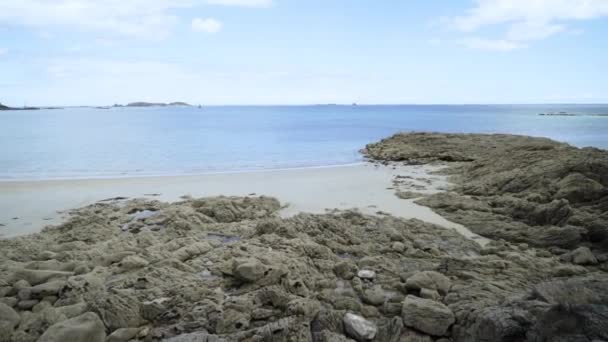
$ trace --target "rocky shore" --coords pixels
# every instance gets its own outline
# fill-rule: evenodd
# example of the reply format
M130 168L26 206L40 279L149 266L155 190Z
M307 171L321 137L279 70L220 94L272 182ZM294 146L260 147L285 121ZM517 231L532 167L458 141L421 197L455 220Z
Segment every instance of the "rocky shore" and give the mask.
M407 220L385 215L365 215L356 211L331 211L324 214L300 214L290 218L279 218L280 201L264 196L193 198L173 203L139 199L102 202L73 211L65 223L28 236L0 241L0 341L333 341L608 341L608 255L606 249L608 162L607 151L576 148L544 139L497 135L401 134L368 146L364 153L376 162L425 163L440 161L450 165L440 171L449 174L455 186L449 191L432 194L402 193L403 198L412 198L493 241L483 246L457 232L417 220Z

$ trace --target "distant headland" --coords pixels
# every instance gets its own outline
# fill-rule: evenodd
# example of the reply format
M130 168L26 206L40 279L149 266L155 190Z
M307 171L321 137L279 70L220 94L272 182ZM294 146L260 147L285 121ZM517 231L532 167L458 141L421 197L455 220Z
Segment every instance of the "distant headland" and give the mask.
M0 103L0 110L38 110L42 108L36 107L26 107L28 106L20 107L9 107Z

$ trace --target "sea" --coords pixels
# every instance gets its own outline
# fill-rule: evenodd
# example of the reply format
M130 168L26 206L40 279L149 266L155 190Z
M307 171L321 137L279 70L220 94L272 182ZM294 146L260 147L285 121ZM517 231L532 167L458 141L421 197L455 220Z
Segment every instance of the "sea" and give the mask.
M608 150L608 117L594 114L608 114L608 105L313 105L309 106L222 106L186 107L114 107L107 109L80 107L26 111L0 111L0 181L85 178L105 178L162 175L176 175L332 166L361 163L363 158L359 151L367 144L403 131L463 132L478 133L510 133L552 138L580 147L591 146ZM561 112L578 115L538 115Z

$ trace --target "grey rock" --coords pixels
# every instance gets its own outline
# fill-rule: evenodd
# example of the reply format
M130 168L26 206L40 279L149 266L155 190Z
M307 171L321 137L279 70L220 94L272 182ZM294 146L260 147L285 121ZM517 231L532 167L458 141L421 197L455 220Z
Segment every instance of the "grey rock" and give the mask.
M402 317L404 325L434 336L445 336L451 325L456 321L453 313L448 307L441 303L433 300L421 298L410 295L409 294L403 302L402 311Z
M406 288L416 290L425 289L436 290L442 294L446 294L449 290L451 286L451 282L449 278L442 274L434 271L421 271L423 272L418 272L413 275L406 280Z
M346 313L343 318L343 322L346 333L351 337L358 341L368 341L373 339L376 335L377 331L377 327L373 322L369 321L362 317L351 313Z
M233 272L236 277L244 281L249 282L254 282L262 278L267 269L268 268L259 261L260 260L254 259L246 259L248 260L235 261L233 268Z
M361 279L368 280L372 280L376 277L376 273L374 271L365 269L363 270L358 271L357 276Z
M18 325L21 319L18 313L11 307L1 302L0 303L0 322L2 322L6 323L12 328L13 328Z
M127 342L135 337L136 337L140 330L139 328L120 328L122 329L118 329L113 332L107 337L105 342Z
M68 341L73 342L105 342L106 335L104 325L97 315L91 312L88 312L84 314L55 324L48 328L37 342L64 342Z
M583 265L595 264L597 263L597 259L596 258L588 247L583 246L576 249L571 252L572 257L572 261L574 264Z

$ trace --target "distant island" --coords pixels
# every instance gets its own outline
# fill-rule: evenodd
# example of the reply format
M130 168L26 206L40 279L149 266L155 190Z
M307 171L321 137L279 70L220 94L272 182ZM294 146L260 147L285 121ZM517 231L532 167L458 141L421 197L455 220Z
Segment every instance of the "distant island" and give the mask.
M37 107L26 107L28 106L20 107L9 107L0 103L0 110L38 110L41 108Z
M133 103L129 103L126 105L121 105L115 104L114 107L157 107L176 106L185 106L190 107L191 105L187 103L183 102L160 103L144 102L131 102Z
M598 114L592 114L594 113L586 114L580 114L565 112L552 112L548 113L540 113L537 115L544 116L608 116L608 114L602 114L604 113Z

